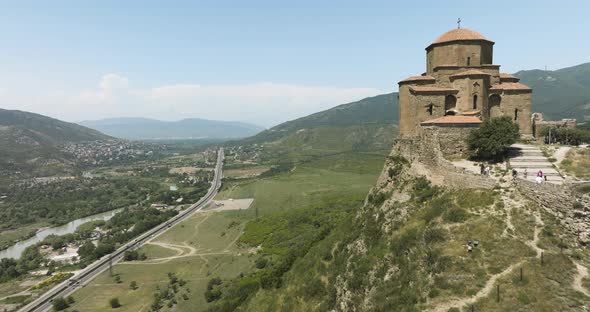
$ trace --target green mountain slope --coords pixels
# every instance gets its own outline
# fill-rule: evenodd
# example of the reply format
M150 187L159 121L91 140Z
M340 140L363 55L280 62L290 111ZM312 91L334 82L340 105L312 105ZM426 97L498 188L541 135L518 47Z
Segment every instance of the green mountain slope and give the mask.
M521 82L529 86L533 89L533 111L545 113L547 119L576 118L580 121L590 120L590 63L586 63L575 66L552 71L536 70L530 70L520 71L514 74L521 79Z
M100 140L108 140L112 138L97 131L72 123L65 122L41 115L22 111L0 109L0 168L10 171L29 170L44 164L48 167L60 167L65 160L63 152L58 148L65 143Z
M223 138L238 138L251 136L263 130L263 128L255 125L241 122L223 121L219 121L200 119L185 119L178 121L162 121L153 119L141 118L111 118L91 121L84 121L79 124L102 132L115 137L127 139L181 139L204 138L222 139Z
M367 98L354 102L340 105L330 109L284 123L262 132L252 137L230 143L235 144L257 144L273 142L281 147L301 152L307 150L322 150L329 151L389 149L397 131L398 109L397 93L390 93Z

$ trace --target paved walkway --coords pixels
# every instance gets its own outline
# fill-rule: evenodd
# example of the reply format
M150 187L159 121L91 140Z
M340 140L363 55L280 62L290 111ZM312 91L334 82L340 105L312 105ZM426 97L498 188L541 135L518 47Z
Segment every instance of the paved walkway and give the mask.
M547 182L555 184L563 184L564 179L553 165L537 146L524 144L513 144L510 148L509 152L510 164L513 169L516 169L519 178L524 179L524 171L527 170L527 175L526 179L531 182L535 182L536 174L540 169L546 177L547 175Z

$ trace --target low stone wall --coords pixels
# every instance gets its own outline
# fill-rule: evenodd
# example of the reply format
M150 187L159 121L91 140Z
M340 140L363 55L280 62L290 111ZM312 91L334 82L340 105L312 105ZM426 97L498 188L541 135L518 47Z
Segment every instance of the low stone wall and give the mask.
M577 237L579 243L583 245L590 244L590 198L576 193L570 185L565 184L561 186L549 183L543 183L539 184L517 178L516 183L522 194L557 217L565 227L572 235Z
M466 140L469 135L475 128L471 127L424 127L422 134L426 140L429 140L433 142L438 142L438 146L443 156L448 159L453 159L464 158L468 156L468 148L466 142Z
M407 159L415 166L423 166L427 169L428 173L435 184L442 185L453 188L485 188L490 189L495 186L495 182L490 178L468 172L464 169L458 168L445 159L441 150L437 135L429 135L414 139L398 139L394 145L393 151Z

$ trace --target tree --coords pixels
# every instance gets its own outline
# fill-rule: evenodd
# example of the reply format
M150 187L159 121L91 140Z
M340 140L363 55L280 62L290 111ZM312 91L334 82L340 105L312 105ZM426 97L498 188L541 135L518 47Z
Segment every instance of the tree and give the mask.
M467 139L467 144L469 148L477 158L484 160L499 160L503 158L509 146L515 143L519 137L519 128L517 124L512 122L511 118L507 116L504 116L484 121L482 125L477 129L471 132Z
M71 296L67 296L69 297L66 297L66 300L69 305L70 303L70 305L75 303L75 299Z
M137 282L135 281L131 281L129 285L129 288L133 290L135 290L139 287L137 287Z
M54 311L61 311L67 309L69 306L68 302L62 297L57 297L59 298L55 298L52 304L53 306Z
M109 302L111 307L113 308L117 308L121 306L121 305L118 298L116 297L112 298L111 298Z

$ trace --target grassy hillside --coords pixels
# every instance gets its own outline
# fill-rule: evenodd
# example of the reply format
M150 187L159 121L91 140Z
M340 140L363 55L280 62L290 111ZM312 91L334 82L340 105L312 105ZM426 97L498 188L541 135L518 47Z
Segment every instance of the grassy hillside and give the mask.
M302 129L331 128L345 128L355 126L372 124L375 125L391 125L396 124L399 118L397 93L390 93L367 98L354 102L340 105L333 108L304 117L283 123L270 129L264 131L254 136L240 141L239 143L244 144L261 143L275 141L286 137Z
M0 168L10 170L31 170L39 164L45 164L55 169L63 165L64 155L58 147L66 143L99 140L108 140L112 138L97 131L72 123L65 122L42 115L21 111L0 109Z
M587 266L590 260L587 250L571 243L575 239L564 230L554 216L526 199L519 191L502 182L493 190L453 190L431 185L427 180L408 173L410 164L402 158L392 155L388 160L379 183L368 195L366 205L336 223L329 233L293 261L288 271L281 275L270 275L277 278L277 282L267 284L264 275L260 279L260 286L240 305L240 311L437 311L443 312L478 311L583 311L590 302L590 298L584 295L590 285L590 281L579 267ZM232 286L223 286L220 303L235 300ZM466 246L467 240L478 240L479 244L469 253ZM271 265L278 271L283 264L280 258L274 257ZM263 251L274 246L270 238L261 243ZM245 279L236 278L240 283L247 283ZM255 239L245 242L258 243ZM499 296L495 293L499 284Z
M217 139L224 138L239 138L253 135L263 130L263 128L255 125L241 122L219 121L200 119L185 119L178 121L162 121L153 119L141 118L112 118L92 121L84 121L79 124L102 132L115 137L127 139L178 139L201 138Z
M109 139L110 137L99 132L73 123L64 122L53 118L33 113L14 110L8 110L0 109L0 124L3 128L10 127L26 130L30 134L34 134L39 143L50 143L55 144L59 143L89 141L94 140Z
M534 70L519 71L514 75L520 78L523 83L529 86L533 89L533 110L536 112L541 112L547 115L548 119L575 118L579 120L590 120L590 63L587 63L554 71Z

